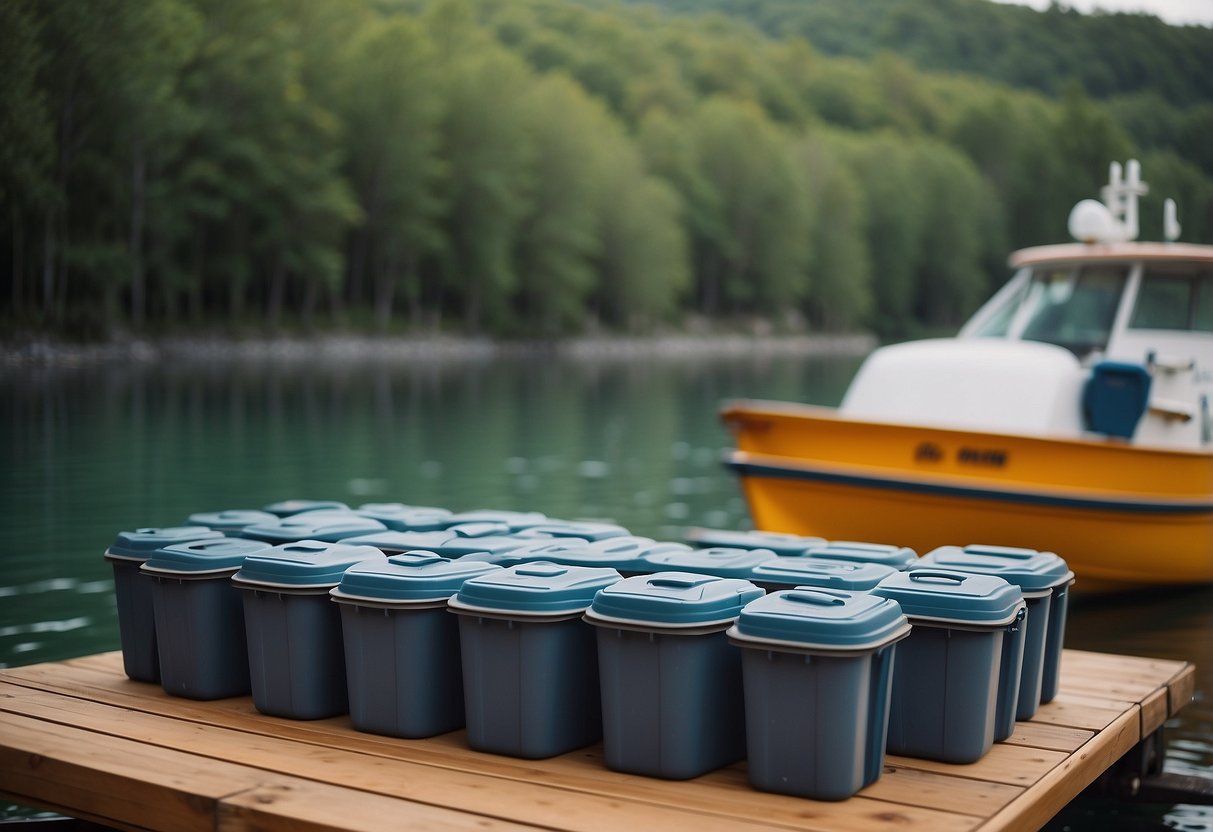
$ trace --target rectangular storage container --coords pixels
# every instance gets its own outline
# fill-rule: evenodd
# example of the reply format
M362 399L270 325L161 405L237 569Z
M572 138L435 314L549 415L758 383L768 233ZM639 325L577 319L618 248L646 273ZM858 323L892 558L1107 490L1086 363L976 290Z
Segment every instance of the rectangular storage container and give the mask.
M625 579L598 592L584 619L597 627L605 763L615 770L673 779L690 779L743 758L745 753L745 727L740 654L724 635L744 605L764 594L749 581L678 572L664 572Z
M775 557L753 566L749 576L751 581L768 591L807 586L812 587L837 589L847 591L869 591L882 580L897 570L892 567L876 563L855 562L796 556Z
M1029 549L982 545L970 545L962 548L953 546L941 547L929 552L910 568L938 568L998 576L1019 587L1026 603L1026 615L1022 626L1024 643L1023 664L1015 719L1026 720L1034 716L1039 703L1051 700L1056 692L1056 681L1063 639L1068 588L1075 578L1064 561L1054 553ZM1044 683L1047 668L1051 682L1049 696L1045 698ZM1056 618L1052 612L1055 601L1063 607Z
M986 755L995 740L1005 739L1013 732L1023 648L1021 623L1026 610L1019 588L998 577L932 569L893 573L871 592L897 601L913 626L912 634L899 647L899 671L894 674L888 740L888 752L955 763L971 763Z
M658 550L646 553L642 558L649 572L668 571L684 571L723 577L747 579L755 566L777 556L769 549L746 549L726 547L710 547L701 549L673 550Z
M384 561L372 560L350 566L329 596L340 605L351 722L357 730L407 738L430 737L464 726L464 702L458 620L447 612L447 601L467 579L501 569L491 564L443 559L429 553L399 554Z
M891 688L898 643L912 631L897 602L870 594L813 588L778 591L746 605L728 636L743 652L749 780L758 789L824 800L844 800L878 778L883 768Z
M823 559L863 563L875 563L902 570L907 568L918 559L917 554L913 549L894 545L851 541L832 541L823 545L812 546L805 550L804 555Z
M157 550L164 546L196 540L222 538L222 533L202 526L143 528L119 533L103 555L113 568L120 639L125 674L133 680L157 683L161 680L156 635L152 581L140 571L143 563Z
M260 554L247 557L240 571L231 578L234 585L243 591L244 609L253 704L262 713L298 719L319 719L348 712L348 703L340 611L330 600L329 591L339 583L346 569L360 562L386 559L381 551L372 547L313 541L300 541L276 546Z
M171 695L203 700L216 699L248 694L250 690L248 655L241 594L229 580L241 567L246 557L270 549L269 544L258 541L229 538L201 540L167 546L158 550L142 565L141 572L151 580L161 682L163 689Z
M780 556L802 556L809 547L827 544L827 540L818 537L766 531L737 531L696 527L687 530L686 539L697 547L708 548L768 549Z
M449 603L449 610L459 615L468 743L477 750L526 758L548 758L598 741L602 734L595 630L581 618L597 591L621 579L614 569L586 568L539 562L519 565L467 580Z

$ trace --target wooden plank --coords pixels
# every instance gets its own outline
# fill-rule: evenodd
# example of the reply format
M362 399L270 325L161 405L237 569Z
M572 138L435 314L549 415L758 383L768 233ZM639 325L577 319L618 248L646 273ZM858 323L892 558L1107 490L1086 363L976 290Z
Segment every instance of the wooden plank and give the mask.
M222 801L219 806L216 832L320 832L330 830L347 830L351 832L382 832L386 829L419 832L439 830L490 832L519 832L537 827L511 823L466 811L454 811L305 780L295 780L250 790Z
M194 766L190 754L112 737L99 737L92 732L5 712L0 714L0 766L2 791L20 802L29 802L74 815L82 815L139 828L153 819L165 828L184 830L212 830L218 800L270 779L242 766L220 763L200 769ZM29 701L9 698L8 703Z
M1015 731L1005 742L1009 744L1067 752L1073 752L1091 739L1095 734L1094 730L1040 722L1034 720L1016 722Z
M1144 698L1141 704L1141 723L1140 734L1143 738L1148 736L1163 725L1168 716L1168 691L1167 687L1161 687L1148 696Z
M928 805L947 811L989 817L1025 791L1025 787L1009 785L897 765L886 765L880 778L860 792L864 797L909 805Z
M1018 746L1005 743L995 743L991 750L979 760L973 763L961 765L930 760L889 755L886 760L889 765L1015 786L1026 787L1033 785L1066 759L1067 753L1043 749Z
M1061 680L1064 687L1067 675L1079 675L1092 673L1130 678L1144 678L1161 679L1170 678L1188 665L1186 661L1067 649L1062 651L1061 666Z
M1114 722L1124 711L1133 707L1132 703L1125 703L1119 707L1108 707L1106 703L1100 704L1090 704L1091 700L1059 694L1058 698L1040 707L1033 718L1032 722L1097 731L1102 730Z
M1140 739L1140 713L1137 707L1127 711L1106 730L1098 734L1087 744L1044 777L1038 787L1014 800L982 826L982 832L999 832L1003 830L1037 829L1044 825L1075 796L1135 745Z
M355 784L361 790L452 809L465 809L469 806L492 806L492 816L517 822L574 830L612 830L627 825L693 830L748 828L761 818L761 826L828 830L915 829L968 830L978 825L977 817L857 798L839 803L820 803L786 796L762 794L749 788L740 769L720 771L699 780L678 783L601 771L595 787L579 791L559 787L532 766L536 763L552 765L552 761L523 761L483 754L475 755L482 765L497 765L513 772L530 769L524 789L514 780L357 753L337 746L313 745L183 721L45 692L44 696L8 700L9 705L51 723L70 721L95 732L173 748L189 748L200 760L227 760L292 776L335 784Z
M1196 687L1195 666L1188 664L1174 675L1167 683L1168 691L1168 716L1172 715L1194 699Z

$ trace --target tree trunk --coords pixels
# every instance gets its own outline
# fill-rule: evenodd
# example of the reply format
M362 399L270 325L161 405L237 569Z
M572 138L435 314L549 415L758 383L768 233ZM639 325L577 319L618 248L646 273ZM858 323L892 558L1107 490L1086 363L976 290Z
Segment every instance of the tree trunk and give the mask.
M396 285L398 278L399 268L394 253L381 268L376 270L375 285L374 309L376 326L380 333L385 333L390 325Z
M130 278L131 302L130 317L133 328L138 331L143 328L146 316L146 293L143 252L144 238L145 211L146 156L142 135L136 135L133 141L132 190L129 247L131 270Z
M270 329L277 329L279 323L284 301L286 274L284 259L280 251L275 257L274 265L272 270L269 291L267 314L267 321Z

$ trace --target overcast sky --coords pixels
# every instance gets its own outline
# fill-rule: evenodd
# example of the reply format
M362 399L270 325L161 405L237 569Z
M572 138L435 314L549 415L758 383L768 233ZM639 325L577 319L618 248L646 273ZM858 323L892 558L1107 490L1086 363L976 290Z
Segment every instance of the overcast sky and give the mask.
M1171 24L1199 24L1213 27L1213 0L1061 0L1062 5L1084 12L1100 9L1107 11L1145 12L1156 16ZM1014 2L1040 9L1046 8L1049 4L1049 0L997 0L1001 2Z

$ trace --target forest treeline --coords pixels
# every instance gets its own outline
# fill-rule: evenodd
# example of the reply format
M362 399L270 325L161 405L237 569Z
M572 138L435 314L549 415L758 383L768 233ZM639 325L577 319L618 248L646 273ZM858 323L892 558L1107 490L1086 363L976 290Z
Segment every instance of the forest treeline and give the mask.
M1063 240L1069 206L1098 191L1110 161L1139 156L1153 193L1143 203L1143 236L1158 236L1163 195L1177 199L1188 240L1213 237L1213 110L1209 97L1192 104L1160 87L1100 100L1072 77L1056 96L973 75L930 71L886 50L864 58L831 56L799 34L771 33L726 15L688 16L606 0L62 0L10 0L0 5L0 257L6 324L97 337L116 330L312 326L440 329L510 336L544 336L601 328L637 332L699 316L712 319L752 316L828 332L868 327L890 338L957 324L1003 278L1008 248ZM1169 50L1168 43L1136 39L1138 18L1126 20L1125 41L1140 50Z

